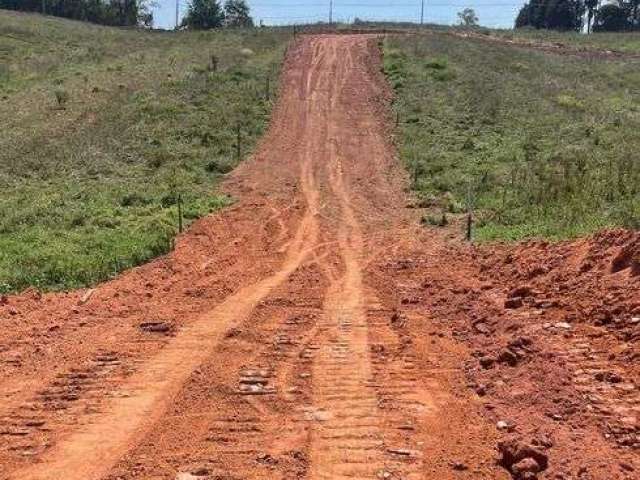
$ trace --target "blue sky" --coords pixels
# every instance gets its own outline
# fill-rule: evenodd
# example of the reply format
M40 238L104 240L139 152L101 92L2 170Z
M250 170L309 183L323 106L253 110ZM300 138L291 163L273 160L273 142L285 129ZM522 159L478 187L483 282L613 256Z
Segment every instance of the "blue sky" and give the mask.
M457 23L457 12L468 6L474 8L480 20L480 24L491 27L511 27L519 9L525 0L425 0L425 22L448 24ZM330 0L248 0L253 16L257 23L261 20L267 25L280 24L306 23L328 19ZM421 0L334 0L333 17L335 21L350 21L357 17L364 19L379 20L420 21ZM156 0L155 25L160 28L172 28L175 22L176 0ZM179 0L181 12L186 9L188 0Z

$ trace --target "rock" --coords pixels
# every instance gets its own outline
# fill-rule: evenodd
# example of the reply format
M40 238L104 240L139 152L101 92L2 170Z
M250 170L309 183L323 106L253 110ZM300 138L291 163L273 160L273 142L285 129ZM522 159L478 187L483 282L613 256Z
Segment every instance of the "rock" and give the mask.
M528 286L521 286L511 290L508 296L511 298L526 297L534 296L533 295L533 290Z
M259 453L256 459L259 463L266 465L274 465L278 463L278 460L269 454L267 453Z
M0 295L0 305L7 305L8 303L8 297L4 295Z
M486 323L480 321L473 324L474 329L479 333L485 334L487 335L491 333L491 330Z
M516 479L523 479L535 478L535 475L541 471L540 466L536 460L530 457L527 457L512 465L511 468L511 472Z
M477 395L481 396L485 396L487 391L486 388L486 386L482 384L480 384L476 386L475 391Z
M226 332L225 337L226 338L234 338L239 336L242 334L242 330L237 328L231 328Z
M534 303L535 307L539 309L547 309L551 308L556 307L558 306L558 302L553 300L539 300Z
M629 269L631 276L636 276L640 275L640 237L636 237L626 245L622 247L611 263L611 272L616 273L622 270Z
M520 297L513 297L505 300L504 305L505 309L517 309L523 306L523 299Z
M499 355L497 359L498 362L501 363L506 364L510 366L516 366L518 362L518 358L516 354L511 351L512 350L504 349Z
M463 471L468 470L468 466L465 463L457 461L454 461L452 464L452 469L458 471Z
M538 445L547 448L551 448L553 445L553 441L549 436L545 434L541 434L535 439L531 442L535 445Z
M554 327L561 329L568 330L572 328L572 325L566 322L558 322L554 324Z
M620 383L624 380L623 379L620 375L614 372L599 372L595 374L595 379L599 381L605 381L611 383Z
M541 450L527 443L517 439L509 439L498 443L498 450L501 456L498 463L515 475L513 476L518 479L535 478L535 474L547 469L548 465L548 455ZM531 470L534 466L534 462L537 467L536 471ZM519 473L517 477L514 469ZM533 478L528 474L534 474Z
M139 325L140 329L147 332L158 333L168 333L173 330L173 326L170 322L152 321L150 322L144 322Z
M510 341L508 346L512 348L524 349L532 345L533 344L533 340L531 338L527 337L521 336Z
M620 464L621 469L626 471L631 472L635 471L635 469L633 465L629 463L622 461Z
M507 421L501 420L496 423L496 428L500 430L508 430L512 428L512 427Z
M491 368L494 364L495 363L495 359L489 356L482 356L479 360L480 365L484 368L487 369Z

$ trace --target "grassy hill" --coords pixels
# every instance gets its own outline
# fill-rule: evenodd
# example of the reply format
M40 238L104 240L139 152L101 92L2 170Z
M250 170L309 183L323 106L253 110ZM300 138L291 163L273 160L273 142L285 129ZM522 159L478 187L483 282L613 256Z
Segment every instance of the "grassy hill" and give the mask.
M0 175L0 293L32 285L47 289L69 288L93 283L169 250L177 225L177 200L182 197L187 222L230 202L216 191L216 181L236 163L236 127L240 125L244 155L248 153L268 122L271 103L264 94L268 77L273 91L289 34L270 30L165 33L115 29L59 19L0 11Z
M530 237L564 238L583 234L603 227L617 225L640 229L640 59L605 60L599 57L551 54L473 38L466 39L442 33L390 37L385 43L385 70L396 92L395 108L400 121L398 130L400 149L414 177L413 185L423 205L432 209L425 217L425 223L439 224L443 212L462 213L470 206L476 211L479 238L515 240ZM610 46L626 45L630 37L607 35Z

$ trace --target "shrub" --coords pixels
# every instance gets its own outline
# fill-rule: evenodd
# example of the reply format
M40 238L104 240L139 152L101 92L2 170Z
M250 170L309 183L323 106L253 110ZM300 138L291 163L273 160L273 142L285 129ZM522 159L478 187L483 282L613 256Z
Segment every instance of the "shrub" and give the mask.
M60 109L65 109L67 104L69 100L69 95L67 91L63 89L59 88L54 91L54 95L56 100L57 106Z

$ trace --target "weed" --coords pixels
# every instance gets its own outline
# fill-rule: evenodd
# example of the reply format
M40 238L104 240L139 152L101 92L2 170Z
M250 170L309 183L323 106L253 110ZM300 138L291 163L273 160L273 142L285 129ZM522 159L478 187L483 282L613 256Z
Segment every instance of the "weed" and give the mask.
M59 88L58 88L54 90L54 94L56 101L57 107L60 109L65 109L67 104L69 100L69 95L67 91L63 89Z

